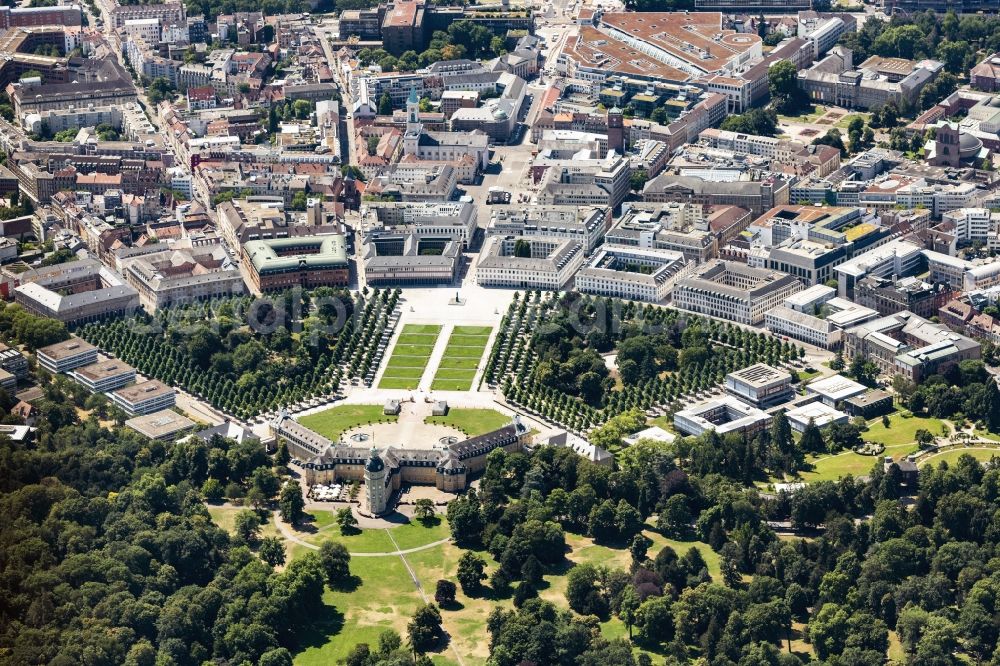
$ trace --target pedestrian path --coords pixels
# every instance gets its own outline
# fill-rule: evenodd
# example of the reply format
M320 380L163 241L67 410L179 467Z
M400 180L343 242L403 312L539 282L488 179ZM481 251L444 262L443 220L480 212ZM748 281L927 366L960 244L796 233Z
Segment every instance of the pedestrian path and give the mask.
M448 543L451 539L447 537L433 542L412 548L381 552L350 552L351 557L401 557L405 555L426 550ZM273 521L275 526L284 538L292 542L313 550L319 550L319 546L304 540L297 536L286 523L280 520L278 512L273 512ZM393 544L397 544L389 529L385 527Z
M422 391L429 392L435 375L443 357L453 330L454 324L444 324L430 356L418 387Z

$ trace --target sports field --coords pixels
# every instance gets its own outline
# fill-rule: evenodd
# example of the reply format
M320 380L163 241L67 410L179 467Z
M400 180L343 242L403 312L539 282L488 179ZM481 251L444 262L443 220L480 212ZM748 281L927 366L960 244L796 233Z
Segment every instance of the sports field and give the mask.
M445 352L437 369L431 386L432 390L448 390L461 391L470 390L484 352L492 331L492 326L455 326L450 336Z
M415 324L406 324L402 330L393 350L379 384L379 388L400 389L416 389L426 367L441 329L441 325Z

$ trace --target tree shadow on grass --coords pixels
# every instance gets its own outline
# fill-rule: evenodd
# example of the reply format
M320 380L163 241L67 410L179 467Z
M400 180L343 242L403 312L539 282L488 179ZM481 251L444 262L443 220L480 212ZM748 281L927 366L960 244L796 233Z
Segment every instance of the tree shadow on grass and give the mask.
M359 576L351 574L350 576L334 585L330 586L333 591L349 593L357 590L361 585L363 581Z
M513 595L514 589L513 585L509 585L504 589L498 590L488 585L483 585L477 597L492 602L498 602L503 600L510 599Z
M301 628L296 635L299 649L318 648L327 644L332 636L339 634L345 624L345 618L343 613L333 606L324 604L313 622Z
M418 518L413 521L419 524L423 527L427 528L438 527L441 523L441 518L437 515L427 518Z
M438 604L441 609L451 612L462 611L466 606L460 601L457 599L447 603L440 603Z
M561 576L567 575L570 569L571 569L578 564L566 558L555 564L543 566L543 573L546 575Z
M310 534L314 534L319 531L315 524L315 518L310 514L305 514L305 516L297 523L292 528L297 532Z
M435 646L428 650L426 654L429 656L439 656L445 658L450 658L450 655L446 654L449 650L451 645L451 637L447 630L442 628L441 633Z

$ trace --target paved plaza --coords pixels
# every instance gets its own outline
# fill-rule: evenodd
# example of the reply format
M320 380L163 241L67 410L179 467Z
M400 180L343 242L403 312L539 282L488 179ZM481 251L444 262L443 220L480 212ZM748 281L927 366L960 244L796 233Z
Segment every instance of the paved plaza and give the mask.
M465 439L465 435L456 429L439 424L425 423L425 419L432 414L433 403L425 402L414 396L414 402L401 402L401 410L397 423L381 423L359 426L345 432L342 439L353 446L375 446L381 449L388 446L424 449L434 449L445 448L441 438L455 437L459 440Z

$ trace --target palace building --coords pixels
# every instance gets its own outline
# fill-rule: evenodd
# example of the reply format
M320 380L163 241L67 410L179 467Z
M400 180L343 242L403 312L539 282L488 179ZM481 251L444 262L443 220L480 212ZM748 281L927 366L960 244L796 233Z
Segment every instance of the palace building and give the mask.
M499 447L508 452L521 452L530 441L529 429L516 415L509 424L491 432L436 448L409 448L389 446L382 449L353 446L330 440L303 426L286 414L282 413L269 424L275 438L285 440L293 456L304 460L304 480L307 485L345 481L364 481L365 486L363 511L376 515L384 513L391 507L391 499L403 484L430 485L447 492L464 491L474 476L484 470L488 454Z

